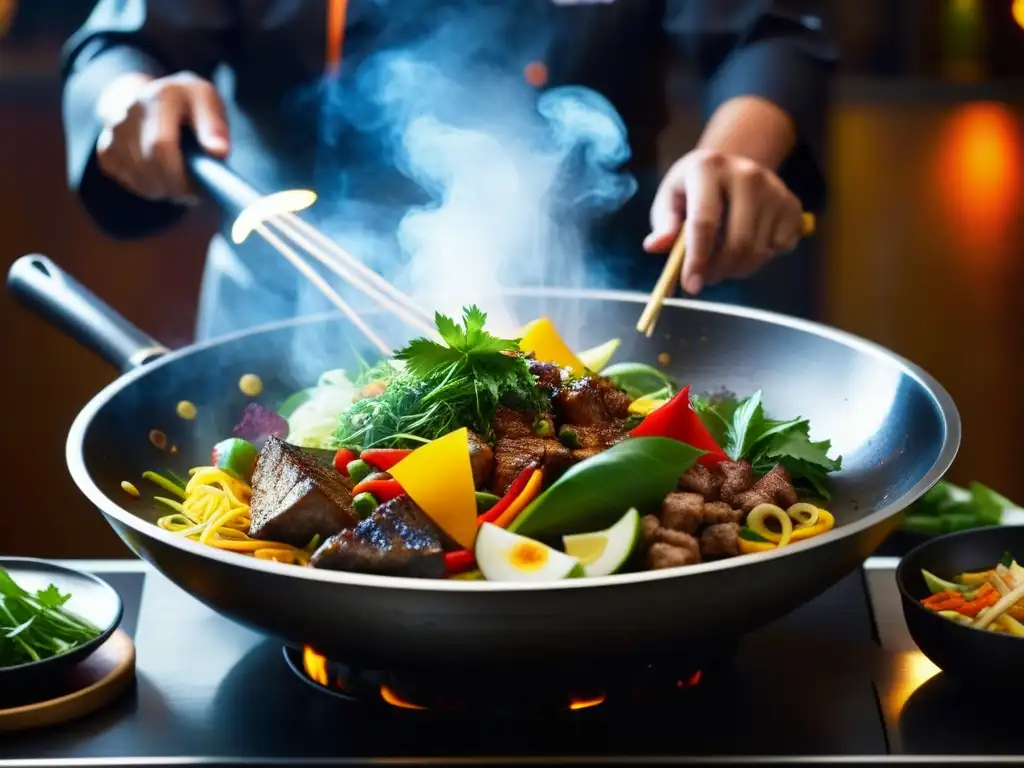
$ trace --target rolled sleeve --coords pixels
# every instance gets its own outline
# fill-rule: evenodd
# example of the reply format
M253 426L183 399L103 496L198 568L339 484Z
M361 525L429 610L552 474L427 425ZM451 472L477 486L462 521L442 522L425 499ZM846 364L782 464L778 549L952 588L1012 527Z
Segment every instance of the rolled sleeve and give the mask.
M826 173L826 132L830 80L838 59L837 51L826 32L821 13L815 12L821 3L752 1L722 3L702 18L667 17L665 28L696 55L699 72L706 78L707 86L704 107L709 117L722 104L736 97L753 96L765 99L782 109L793 121L796 133L796 147L780 168L780 175L809 211L824 206L827 194Z
M104 88L119 77L133 72L159 77L187 69L208 77L222 57L222 37L231 20L219 2L198 0L167 0L158 3L141 0L101 0L81 29L65 45L62 60L62 103L68 183L98 227L111 237L129 240L159 231L176 221L186 209L181 205L145 199L135 195L104 174L99 167L94 149L103 127L96 108Z

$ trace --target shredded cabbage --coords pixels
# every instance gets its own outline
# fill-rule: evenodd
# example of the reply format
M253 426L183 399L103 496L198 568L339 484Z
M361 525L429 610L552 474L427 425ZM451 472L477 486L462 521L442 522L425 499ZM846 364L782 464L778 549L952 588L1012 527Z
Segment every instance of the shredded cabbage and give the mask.
M339 417L351 407L359 389L348 377L344 370L338 369L325 372L320 376L316 386L309 391L309 398L295 409L287 419L289 426L288 442L301 447L324 449L332 449L337 447L334 435L338 425Z

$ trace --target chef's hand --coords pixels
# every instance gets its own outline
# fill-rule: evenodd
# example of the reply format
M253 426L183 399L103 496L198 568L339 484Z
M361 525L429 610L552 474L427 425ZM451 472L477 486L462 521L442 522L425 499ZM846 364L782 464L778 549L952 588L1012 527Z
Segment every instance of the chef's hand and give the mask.
M745 157L698 148L673 164L662 181L650 211L651 233L644 239L644 250L654 253L669 252L683 226L686 252L681 281L684 290L696 296L706 285L713 285L726 279L750 276L777 254L795 248L800 237L802 224L802 205L774 172ZM724 224L721 245L715 246L726 201L728 205L728 219Z
M222 102L212 83L191 73L183 72L157 79L135 74L115 80L101 96L98 111L104 124L96 149L99 167L105 174L136 194L152 200L167 199L186 201L193 195L185 170L180 144L182 125L188 125L193 129L201 146L213 156L224 158L229 148L229 134Z

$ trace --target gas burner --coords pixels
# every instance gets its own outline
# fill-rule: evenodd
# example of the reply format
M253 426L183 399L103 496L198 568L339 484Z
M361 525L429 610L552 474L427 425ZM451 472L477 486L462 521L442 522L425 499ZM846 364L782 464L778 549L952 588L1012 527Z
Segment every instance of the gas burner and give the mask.
M404 672L360 669L326 658L308 646L301 650L285 647L284 654L287 665L306 683L320 691L341 699L387 709L469 715L508 715L527 716L619 708L658 707L690 701L729 668L734 648L729 646L713 655L689 655L662 662L627 665L616 671L609 671L606 665L597 669L498 669L468 672L463 670Z

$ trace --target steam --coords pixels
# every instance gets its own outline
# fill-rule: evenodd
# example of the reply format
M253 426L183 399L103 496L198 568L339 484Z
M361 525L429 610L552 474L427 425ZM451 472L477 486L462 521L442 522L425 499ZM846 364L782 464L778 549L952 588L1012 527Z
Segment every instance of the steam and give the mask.
M545 57L549 34L542 30L516 42L508 31L514 3L472 4L446 16L408 2L409 12L433 15L430 35L368 57L351 75L329 85L323 95L315 188L320 196L318 225L326 234L413 297L425 308L457 315L464 305L475 302L490 313L490 325L501 332L513 333L526 318L516 317L500 295L503 289L523 287L601 287L610 281L603 267L587 259L587 229L596 217L618 208L637 190L634 178L618 169L630 155L624 124L610 103L595 91L573 86L553 88L540 95L523 77L524 63ZM323 308L303 301L303 313ZM353 305L366 304L352 294Z

